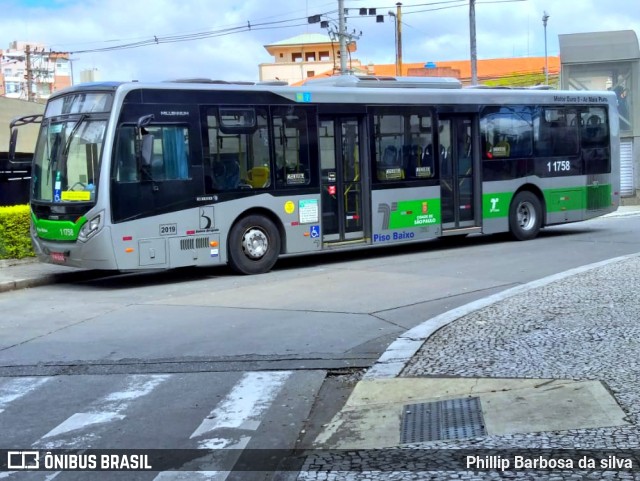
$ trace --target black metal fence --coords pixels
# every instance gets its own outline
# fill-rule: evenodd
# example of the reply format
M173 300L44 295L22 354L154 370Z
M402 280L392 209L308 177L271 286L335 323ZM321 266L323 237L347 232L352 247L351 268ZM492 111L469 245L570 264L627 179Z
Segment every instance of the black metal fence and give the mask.
M29 200L29 190L31 175L31 161L32 154L16 154L17 162L9 163L7 153L0 152L0 206L7 206L23 204L27 204Z

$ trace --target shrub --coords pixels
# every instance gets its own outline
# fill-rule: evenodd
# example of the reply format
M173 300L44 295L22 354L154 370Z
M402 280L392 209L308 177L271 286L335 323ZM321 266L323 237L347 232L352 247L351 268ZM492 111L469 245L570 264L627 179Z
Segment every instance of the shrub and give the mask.
M0 207L0 259L5 259L14 258L18 259L35 255L31 243L29 230L30 222L30 210L28 205L16 205L18 206Z

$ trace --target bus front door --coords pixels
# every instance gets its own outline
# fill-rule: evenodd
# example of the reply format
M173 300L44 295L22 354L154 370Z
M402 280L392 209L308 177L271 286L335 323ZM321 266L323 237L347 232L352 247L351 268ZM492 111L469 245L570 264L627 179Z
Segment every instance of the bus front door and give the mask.
M473 117L465 115L441 116L439 120L441 203L442 226L443 234L452 233L461 230L470 230L476 226L476 213L475 172L474 161L476 157L474 144L474 128Z
M319 138L321 173L322 205L322 238L324 243L357 242L364 242L362 187L359 122L356 117L320 117L319 126Z

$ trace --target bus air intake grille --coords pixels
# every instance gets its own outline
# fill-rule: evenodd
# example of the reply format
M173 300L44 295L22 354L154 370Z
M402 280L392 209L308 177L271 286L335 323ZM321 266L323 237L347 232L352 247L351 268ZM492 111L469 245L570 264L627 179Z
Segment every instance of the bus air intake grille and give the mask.
M180 249L183 250L191 250L195 249L195 239L193 238L188 238L186 239L181 239L180 244Z
M428 441L472 438L486 436L480 401L479 397L470 397L439 401L406 405L403 409L400 438L402 444L423 442Z
M196 249L201 249L208 248L209 246L209 238L207 237L199 237L201 238L196 238L195 241Z
M209 247L209 237L202 237L196 238L190 237L192 238L180 239L180 249L185 250L204 249Z

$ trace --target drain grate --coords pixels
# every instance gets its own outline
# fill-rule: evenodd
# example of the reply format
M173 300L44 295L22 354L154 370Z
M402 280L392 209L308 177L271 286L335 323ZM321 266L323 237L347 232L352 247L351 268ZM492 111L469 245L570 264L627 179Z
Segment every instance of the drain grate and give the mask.
M406 405L404 407L401 426L401 444L439 440L473 438L486 435L479 397L470 397L447 400Z

